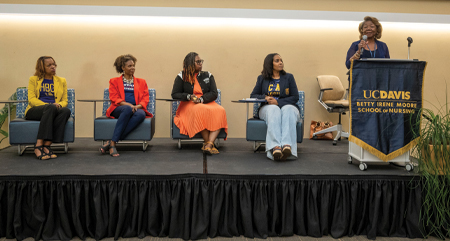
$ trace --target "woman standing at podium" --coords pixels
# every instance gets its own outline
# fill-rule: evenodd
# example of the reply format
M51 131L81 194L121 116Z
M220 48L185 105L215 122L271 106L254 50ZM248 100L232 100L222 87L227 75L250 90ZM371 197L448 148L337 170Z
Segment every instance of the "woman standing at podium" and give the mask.
M368 16L364 17L364 21L359 24L359 40L352 43L347 53L346 62L346 66L349 70L351 65L351 60L355 60L363 58L390 58L389 51L387 45L383 42L378 40L382 37L382 26L379 22L377 18ZM363 40L363 36L368 36L366 41Z
M202 71L203 61L198 54L194 52L190 52L185 58L183 62L183 69L176 77L173 85L172 98L182 100L177 110L174 120L175 125L179 128L181 134L187 135L191 138L199 132L204 140L202 151L208 155L219 154L219 151L215 148L213 143L223 128L226 133L228 128L225 109L214 101L217 99L218 93L214 77L210 72Z
M268 159L277 160L284 160L292 155L297 157L297 135L296 126L300 116L299 108L296 104L299 99L298 89L293 75L285 72L283 60L279 54L275 53L266 56L261 74L258 78L250 97L260 99L264 99L268 102L262 104L258 111L258 117L266 122L267 126L266 143L266 151Z

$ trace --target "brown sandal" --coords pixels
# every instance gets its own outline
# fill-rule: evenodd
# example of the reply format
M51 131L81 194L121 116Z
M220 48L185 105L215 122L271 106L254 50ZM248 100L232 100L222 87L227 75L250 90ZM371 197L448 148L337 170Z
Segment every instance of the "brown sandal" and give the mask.
M214 144L213 147L211 149L211 154L214 155L219 154L219 153L218 149L214 147Z
M276 161L282 160L281 159L283 155L281 147L277 146L273 148L272 154L274 158L275 162Z
M207 143L208 142L204 142L202 147L201 150L204 151L205 151Z
M282 151L282 155L281 160L283 160L283 161L287 159L288 157L292 155L291 148L291 146L289 145L283 145Z
M214 147L214 143L209 141L205 143L204 144L203 152L209 155L212 155L219 154L219 151ZM206 146L209 144L211 144L211 147Z

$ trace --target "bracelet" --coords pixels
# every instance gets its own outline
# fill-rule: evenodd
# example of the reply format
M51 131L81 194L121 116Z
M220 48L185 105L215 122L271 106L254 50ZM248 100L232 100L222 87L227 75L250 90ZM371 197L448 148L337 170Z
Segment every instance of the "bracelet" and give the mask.
M190 100L191 98L191 94L188 94L187 96L187 100Z

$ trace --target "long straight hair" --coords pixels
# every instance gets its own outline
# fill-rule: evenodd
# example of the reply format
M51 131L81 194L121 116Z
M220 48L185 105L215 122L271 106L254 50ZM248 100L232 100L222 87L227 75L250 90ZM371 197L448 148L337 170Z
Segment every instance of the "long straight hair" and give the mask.
M266 56L264 60L263 69L261 72L262 76L263 74L264 79L271 79L273 75L273 60L276 55L280 55L277 53L271 53ZM284 69L281 72L280 70L280 75L285 75L286 73Z

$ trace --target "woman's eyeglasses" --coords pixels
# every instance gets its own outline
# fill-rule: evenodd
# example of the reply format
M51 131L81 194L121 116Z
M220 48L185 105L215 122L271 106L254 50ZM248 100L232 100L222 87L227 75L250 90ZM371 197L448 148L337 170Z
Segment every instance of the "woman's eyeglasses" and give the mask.
M198 64L199 64L199 65L203 63L205 61L203 60L198 60L194 62Z

